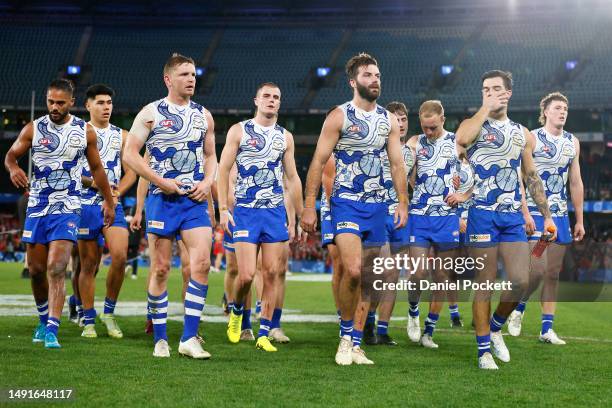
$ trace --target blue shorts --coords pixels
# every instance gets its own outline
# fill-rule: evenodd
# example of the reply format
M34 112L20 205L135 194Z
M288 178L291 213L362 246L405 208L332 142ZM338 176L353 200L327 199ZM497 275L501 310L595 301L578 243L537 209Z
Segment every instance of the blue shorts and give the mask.
M26 216L22 238L22 242L33 244L47 244L52 241L59 240L68 240L76 243L77 239L80 215L76 213L70 214L52 214L39 217L34 217Z
M334 237L342 233L351 233L359 236L363 243L382 245L386 242L386 235L385 220L388 210L387 204L383 203L366 203L335 197L331 197L330 203L331 211L332 225Z
M459 217L454 214L443 216L437 216L410 214L408 220L409 241L411 246L423 247L428 248L433 244L438 250L449 250L459 247Z
M468 241L466 245L470 246L487 247L496 245L501 242L527 242L527 238L525 230L525 222L522 213L518 212L501 212L479 209L472 207L468 211L468 218L466 234Z
M329 244L333 244L333 237L334 239L333 228L331 218L331 214L329 213L323 214L322 212L321 217L321 230L322 248Z
M230 230L230 234L227 233L227 231L224 231L223 247L224 247L226 251L233 252L235 252L234 243L234 241L231 232L232 232L234 228L230 222L228 225L228 229Z
M566 214L565 216L555 217L553 216L552 218L557 229L557 237L555 243L560 244L569 244L573 242L573 238L569 222L569 218ZM544 217L540 215L532 215L535 223L536 229L535 233L528 237L529 241L537 241L541 236L544 229Z
M103 214L101 205L83 205L81 211L81 216L79 224L78 237L79 240L97 240L100 247L104 245L104 239L102 231L104 226ZM115 208L115 218L112 226L128 229L128 227L122 205L119 202Z
M211 227L210 221L207 210L207 202L197 202L185 196L158 194L152 194L147 197L145 204L145 210L147 221L147 233L152 233L160 236L169 237L176 236L180 231L192 229L200 227Z
M397 229L395 227L394 219L394 215L387 215L385 224L386 228L386 242L390 242L391 246L396 246L407 245L409 242L409 231L407 226Z
M256 244L261 243L271 243L288 241L289 235L287 228L287 217L285 207L281 206L274 208L252 208L235 206L233 216L235 224L233 228L233 242L247 242Z

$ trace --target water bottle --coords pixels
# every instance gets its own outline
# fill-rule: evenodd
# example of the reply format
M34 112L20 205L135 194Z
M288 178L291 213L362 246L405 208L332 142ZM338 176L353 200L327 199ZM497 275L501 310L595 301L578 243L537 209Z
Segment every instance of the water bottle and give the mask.
M546 231L542 234L540 238L534 247L532 251L532 256L539 258L541 257L544 251L550 243L556 229L555 226L549 226Z

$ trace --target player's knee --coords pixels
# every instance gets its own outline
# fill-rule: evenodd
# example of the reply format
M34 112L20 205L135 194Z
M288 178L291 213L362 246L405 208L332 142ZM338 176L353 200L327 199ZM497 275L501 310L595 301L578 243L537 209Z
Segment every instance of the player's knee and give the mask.
M111 257L112 263L113 263L120 267L125 267L125 266L127 262L127 254L123 251L115 251L111 253Z
M169 262L160 262L152 266L152 278L156 279L159 282L164 281L166 280L170 270L170 266Z
M64 261L59 260L55 262L50 261L48 265L47 266L47 273L49 277L49 278L54 279L60 278L64 276L66 271L67 263L68 262Z
M46 270L46 265L42 263L38 262L28 262L28 268L30 276L33 279L41 279L44 277Z

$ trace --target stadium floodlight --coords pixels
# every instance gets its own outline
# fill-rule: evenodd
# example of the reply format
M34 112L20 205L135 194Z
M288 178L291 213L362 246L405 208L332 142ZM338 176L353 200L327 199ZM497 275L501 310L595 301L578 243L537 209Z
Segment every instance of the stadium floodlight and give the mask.
M200 77L203 76L206 71L206 68L200 67L196 67L196 77Z
M81 66L75 65L68 65L67 68L67 74L70 75L79 75L81 71Z
M441 74L442 76L446 76L450 75L453 71L454 69L454 65L441 65Z
M331 68L329 67L317 67L316 71L317 77L322 78L328 76L331 70Z
M566 70L570 71L575 69L577 67L578 61L576 60L569 60L565 62L565 66Z

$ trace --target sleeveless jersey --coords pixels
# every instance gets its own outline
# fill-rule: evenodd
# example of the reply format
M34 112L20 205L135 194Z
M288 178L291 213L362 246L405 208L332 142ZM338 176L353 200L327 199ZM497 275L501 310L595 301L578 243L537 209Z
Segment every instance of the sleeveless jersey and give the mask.
M410 207L410 213L416 215L445 216L456 212L455 208L450 207L444 200L447 195L454 192L453 178L457 173L457 165L458 161L454 134L448 132L432 142L423 134L418 136L416 147L416 172L414 192Z
M99 129L92 125L97 135L97 146L101 161L108 178L109 183L118 187L121 176L121 158L122 136L122 131L119 127L112 125L104 129ZM97 205L103 201L103 198L98 190L88 187L81 188L81 205ZM90 177L92 176L87 160L83 157L83 176Z
M236 206L252 208L275 208L284 204L283 195L283 158L287 145L284 128L277 124L269 127L261 126L251 119L240 123L243 132L236 158L238 172L235 192Z
M377 104L375 111L367 112L362 110L353 105L351 101L338 107L344 112L344 121L339 139L334 149L334 154L336 165L336 173L332 196L365 203L385 203L385 191L382 170L381 152L386 148L387 139L391 128L388 111Z
M203 166L203 144L208 127L208 123L205 117L205 109L200 105L192 101L187 105L183 106L172 104L165 98L149 104L155 114L153 125L146 142L146 148L150 158L149 164L152 170L162 178L179 180L185 187L185 189L189 189L204 179ZM161 189L151 183L150 194L161 194Z
M475 186L474 193L474 207L480 209L504 212L519 212L521 208L521 198L519 173L521 162L521 154L526 144L522 126L508 119L500 121L489 118L484 123L479 134L472 145L467 149L467 155L474 171Z
M84 157L87 144L86 135L86 125L83 120L71 115L69 120L66 124L58 125L52 122L47 114L33 122L34 133L32 143L32 173L27 213L29 217L39 217L51 214L61 214L80 213L81 204L80 200L82 165L82 158Z
M385 148L381 153L381 157L383 172L383 176L385 191L385 201L388 205L388 214L393 215L399 203L396 191L393 185L390 162ZM402 155L405 166L407 181L408 182L410 173L414 165L414 157L411 148L406 144L402 144Z
M569 169L572 162L576 156L576 151L574 143L574 136L570 133L564 131L562 135L558 136L551 135L543 127L532 131L535 137L535 145L533 155L535 164L538 172L543 182L550 209L553 216L565 216L567 213L567 195L566 186L569 174ZM527 202L531 215L541 215L533 198L527 189L526 194Z

